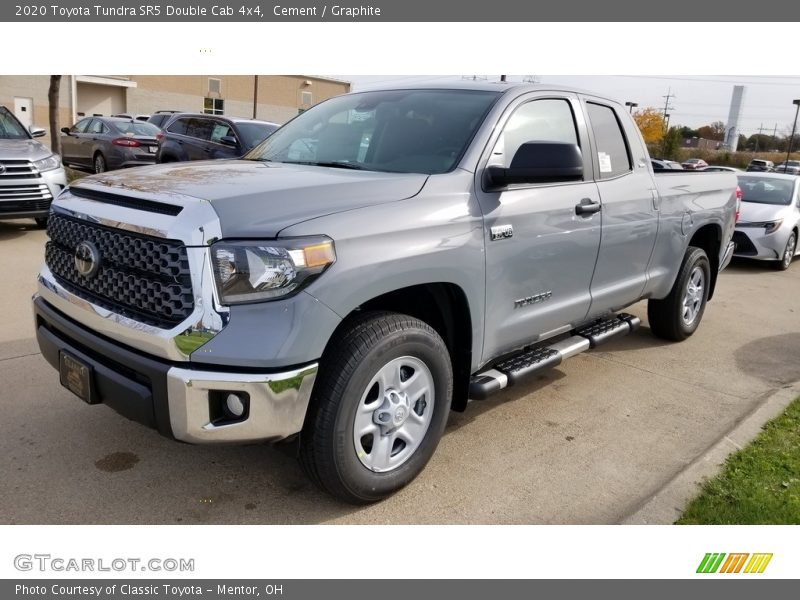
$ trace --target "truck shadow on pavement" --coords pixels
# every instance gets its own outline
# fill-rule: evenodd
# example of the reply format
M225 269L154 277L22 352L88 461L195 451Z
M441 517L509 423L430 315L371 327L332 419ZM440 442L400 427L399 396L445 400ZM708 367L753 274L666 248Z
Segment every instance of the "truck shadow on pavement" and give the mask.
M0 222L0 242L11 240L22 236L31 231L37 231L38 229L34 222L25 220L26 221L18 221Z

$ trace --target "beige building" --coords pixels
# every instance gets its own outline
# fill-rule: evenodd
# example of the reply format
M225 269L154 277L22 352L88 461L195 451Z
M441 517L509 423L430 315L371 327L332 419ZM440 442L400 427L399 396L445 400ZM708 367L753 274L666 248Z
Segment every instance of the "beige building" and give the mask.
M259 119L283 123L314 104L331 97L349 92L351 86L348 82L317 76L295 75L181 75L175 76L153 75L121 76L72 75L62 76L59 100L59 118L61 127L72 125L79 117L88 115L137 114L151 114L158 110L173 110L189 112L201 112ZM0 104L13 111L24 124L48 128L48 92L50 76L0 76Z

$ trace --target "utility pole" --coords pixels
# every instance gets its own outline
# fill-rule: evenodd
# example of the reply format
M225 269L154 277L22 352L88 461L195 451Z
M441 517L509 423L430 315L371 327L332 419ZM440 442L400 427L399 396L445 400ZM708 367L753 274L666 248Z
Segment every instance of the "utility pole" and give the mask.
M777 141L777 122L774 127L772 139L772 150L776 149Z
M674 99L677 97L671 93L671 88L668 88L668 92L666 96L661 96L665 99L665 103L662 115L666 126L668 117L669 111L674 110L674 106L670 106L670 98ZM667 133L666 127L664 133Z
M757 153L759 148L759 140L763 130L763 123L761 123L759 128L758 130L758 134L756 138L755 147L754 152Z
M798 114L800 114L800 99L793 100L793 104L797 106L796 113L794 121L791 135L788 146L786 162L787 166L790 159L790 155L792 151L793 142L796 130L797 122L798 118Z
M258 75L254 75L254 81L253 104L253 119L257 119L257 113L258 91Z

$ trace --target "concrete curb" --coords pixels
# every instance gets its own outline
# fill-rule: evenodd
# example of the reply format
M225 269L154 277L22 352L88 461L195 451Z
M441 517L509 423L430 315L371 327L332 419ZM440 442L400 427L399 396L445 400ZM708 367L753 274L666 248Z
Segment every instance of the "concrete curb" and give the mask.
M724 462L729 455L745 446L759 434L766 423L781 414L790 403L800 395L800 382L780 388L769 394L747 415L708 449L658 490L634 512L621 520L620 524L673 524L681 515L686 506L698 493L702 483L720 472Z

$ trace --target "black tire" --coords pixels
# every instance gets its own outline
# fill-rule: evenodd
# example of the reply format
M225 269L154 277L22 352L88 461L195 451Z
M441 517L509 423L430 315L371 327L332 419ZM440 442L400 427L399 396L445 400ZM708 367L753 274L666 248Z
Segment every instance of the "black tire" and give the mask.
M412 481L423 469L435 451L445 427L451 403L453 382L452 369L448 350L438 333L425 323L407 315L383 312L370 312L358 317L331 342L323 358L300 440L299 456L301 464L308 475L320 488L349 503L364 504L383 499ZM376 472L367 468L357 454L354 433L356 414L369 385L380 369L394 360L409 356L422 362L429 371L433 384L433 404L427 429L410 457L397 467L384 472Z
M107 165L106 160L103 154L98 152L94 156L93 161L93 165L94 173L99 174L107 171Z
M709 286L711 281L710 262L704 250L700 248L690 246L685 253L678 275L668 296L662 299L651 299L648 303L648 318L651 331L658 337L673 341L682 341L692 335L699 325L704 312L708 297ZM695 273L695 269L700 269L703 275L702 293L697 298L698 303L694 313L693 319L689 322L684 318L685 312L684 300L686 296L690 280Z
M45 229L47 226L48 221L48 217L37 217L36 219L35 217L36 226L41 229Z
M773 265L775 269L782 271L788 269L794 257L796 251L797 239L797 235L795 231L792 231L785 247L783 258L774 262Z

